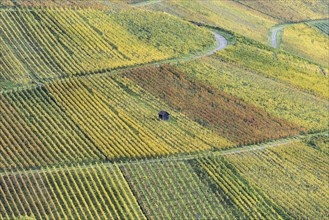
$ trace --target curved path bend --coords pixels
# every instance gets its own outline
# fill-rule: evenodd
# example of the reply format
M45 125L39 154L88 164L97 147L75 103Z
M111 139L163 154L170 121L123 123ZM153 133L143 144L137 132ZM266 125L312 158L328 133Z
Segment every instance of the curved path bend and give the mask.
M297 24L305 23L306 24L313 24L319 22L327 21L329 19L317 19L317 20L299 21L300 22L290 23L285 23L278 25L273 26L270 30L271 36L271 45L273 48L277 48L279 47L278 42L282 39L278 39L278 33L285 28L292 25Z
M273 29L272 30L271 40L271 44L273 48L278 48L277 42L278 38L277 40L278 36L278 32L285 28L285 26L280 26L278 27L277 27Z
M228 42L226 38L219 34L215 32L212 33L215 35L216 40L218 43L217 47L216 48L201 56L200 57L211 55L220 50L221 50L225 49L228 45Z
M225 49L227 47L228 43L227 39L221 35L215 32L212 33L215 35L216 40L218 43L217 47L214 49L206 53L192 58L193 59L199 58L210 55L214 54L217 51ZM136 6L142 6L154 4L155 4L163 1L161 0L145 0L145 1L133 3L131 3L131 5Z
M130 5L137 6L142 6L149 5L161 2L163 0L146 0L146 1L131 3L130 4Z

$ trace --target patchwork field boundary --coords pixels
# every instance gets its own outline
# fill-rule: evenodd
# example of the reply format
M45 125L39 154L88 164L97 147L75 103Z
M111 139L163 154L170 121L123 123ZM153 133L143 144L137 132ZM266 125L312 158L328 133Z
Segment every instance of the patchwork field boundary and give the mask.
M114 73L121 70L128 70L140 67L153 66L158 66L161 64L175 64L184 61L189 61L201 58L207 56L209 56L220 50L225 49L228 45L228 41L225 37L213 30L212 29L212 33L213 33L216 40L215 40L214 44L207 48L195 54L190 54L177 58L173 58L157 61L148 62L131 66L120 67L118 68L114 68L110 70L101 70L73 76L66 76L60 77L46 81L47 80L38 81L37 79L33 82L29 84L15 87L13 88L0 90L0 94L10 92L20 91L22 90L44 86L45 84L55 82L59 80L71 78L78 78L83 76L94 75L98 75L110 72Z
M290 144L294 142L298 142L305 138L322 135L329 136L329 131L323 131L315 133L305 134L274 140L259 144L250 145L244 146L223 150L211 150L200 152L193 153L189 154L182 154L166 156L157 158L147 159L132 160L117 162L97 162L88 164L84 163L80 163L72 165L58 166L46 167L34 169L25 170L9 171L0 171L0 176L22 175L20 174L30 175L36 173L49 173L56 172L60 168L65 168L66 171L72 170L78 168L76 167L81 167L82 170L92 168L97 166L108 167L114 166L116 163L120 168L130 164L141 164L158 163L170 161L185 161L212 156L223 156L233 154L237 154L244 153L250 151L256 151L265 149L278 147Z

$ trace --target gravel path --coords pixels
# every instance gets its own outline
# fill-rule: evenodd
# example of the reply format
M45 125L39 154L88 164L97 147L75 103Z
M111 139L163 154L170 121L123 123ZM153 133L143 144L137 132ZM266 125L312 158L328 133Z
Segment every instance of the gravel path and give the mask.
M278 27L274 29L273 30L271 37L271 43L273 48L277 48L278 47L277 42L277 36L278 32L282 30L284 27L285 26L280 26L282 27Z
M219 34L215 32L212 33L215 35L216 40L218 44L216 47L217 48L212 49L212 50L200 55L194 57L188 60L192 60L200 58L211 55L220 50L221 50L225 49L228 45L228 42L226 38Z
M137 6L142 6L149 5L161 2L163 0L148 0L146 1L134 3L130 3L131 5L135 6L139 7Z
M210 51L202 56L206 56L214 54L217 51L225 49L228 45L228 42L226 38L219 34L215 32L213 32L215 36L216 40L219 44L214 50Z

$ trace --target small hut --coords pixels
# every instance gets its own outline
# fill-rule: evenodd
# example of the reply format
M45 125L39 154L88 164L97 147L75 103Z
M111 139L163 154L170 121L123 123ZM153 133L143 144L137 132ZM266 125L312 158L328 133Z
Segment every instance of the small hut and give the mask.
M167 112L162 110L163 111L160 111L158 115L161 120L169 120L170 116L171 115Z

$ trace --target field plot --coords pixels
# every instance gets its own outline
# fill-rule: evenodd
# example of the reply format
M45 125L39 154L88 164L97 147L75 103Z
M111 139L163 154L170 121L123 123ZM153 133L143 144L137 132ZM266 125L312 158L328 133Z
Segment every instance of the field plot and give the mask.
M253 106L246 103L241 100L227 94L197 81L193 81L188 79L186 74L170 66L161 66L160 68L152 67L144 68L140 68L133 71L127 71L123 76L130 79L155 96L167 103L174 108L182 112L195 121L207 128L214 130L217 134L226 138L238 144L249 143L255 143L267 139L272 139L292 135L298 133L298 128L292 124L288 123L281 119L272 117L265 112L258 109Z
M328 176L329 162L328 155L324 154L317 150L308 146L301 142L296 142L291 144L259 151L252 151L244 153L226 155L225 157L244 178L266 193L270 199L274 200L278 206L282 207L285 212L294 219L306 218L313 219L324 219L328 218L329 208L328 204L329 194L328 186L329 180Z
M256 57L255 54L248 56L249 64L248 63L247 68L240 64L245 61L230 62L220 56L216 56L206 57L202 59L191 62L179 63L178 68L182 71L186 72L192 79L200 80L205 83L226 92L260 108L278 117L294 123L308 130L316 131L328 128L327 120L329 116L328 110L329 104L326 100L307 93L303 92L298 89L277 80L269 78L263 74L259 74L259 71L265 71L266 68L275 69L269 74L276 72L282 76L279 77L287 76L291 76L290 71L295 69L296 78L295 83L299 80L305 81L301 76L305 67L310 73L314 70L313 76L319 84L309 86L313 89L319 89L322 83L322 92L326 93L326 89L328 85L325 77L320 75L319 69L312 65L306 68L304 62L300 62L296 59L292 59L291 62L285 62L284 59L273 61L271 66L262 68L254 66L253 62L257 63L259 61L250 59L250 57ZM247 57L246 55L238 59L243 59ZM286 63L281 66L281 62Z
M210 185L211 189L220 195L223 195L234 209L236 219L261 219L263 218L276 219L286 218L289 219L287 213L278 206L275 201L271 200L266 194L253 185L253 183L247 181L239 174L235 168L222 157L215 156L213 157L209 157L197 159L196 162L191 161L200 177L204 182Z
M91 9L81 9L45 8L43 9L16 9L12 10L6 9L0 10L0 22L2 29L2 33L0 37L0 48L2 55L0 70L0 86L2 81L12 81L20 84L47 80L75 75L85 75L104 71L119 67L128 66L176 57L184 54L196 52L212 46L215 40L211 33L167 15L156 13L150 13L143 16L149 22L154 22L148 26L162 27L163 33L160 37L165 39L150 46L141 37L133 34L124 26L131 21L122 17L119 24L114 21L110 14L119 17L120 12L112 12L108 14L103 11ZM164 44L173 28L178 28L182 31L176 33L176 39L171 39L170 44ZM134 15L139 16L140 11L135 10ZM166 26L161 26L161 21L165 21ZM184 45L184 50L173 50L173 48L182 49ZM172 52L166 54L167 50Z
M25 90L13 93L5 93L0 95L0 170L7 169L16 169L29 168L67 163L86 162L97 160L104 160L105 156L96 148L95 143L88 138L85 133L80 130L78 125L73 120L65 111L51 96L45 88L38 88L37 89Z
M291 52L327 67L329 66L328 58L329 44L329 38L316 28L306 24L295 24L297 25L292 25L284 29L282 39L281 48L287 51ZM326 71L326 75L328 75L328 71Z
M218 135L214 132L198 124L179 111L172 108L162 101L153 96L140 86L119 73L120 74L114 76L106 75L92 77L88 77L89 86L103 93L106 98L106 101L117 110L118 114L122 114L129 122L138 125L138 131L144 131L153 138L153 137L169 146L172 152L191 152L197 150L213 148L219 149L234 145L233 143L226 139ZM168 110L171 115L171 119L167 122L159 122L158 113L162 109ZM129 117L133 120L128 120Z
M150 219L192 219L196 218L207 219L248 219L252 218L259 219L263 218L274 219L290 219L285 210L281 207L277 205L275 201L268 197L265 192L256 187L253 183L248 181L241 176L233 166L222 157L218 156L213 156L209 157L177 161L163 161L159 160L151 163L143 162L127 164L121 164L120 167L146 215Z
M0 174L0 219L12 219L19 216L33 216L39 219L141 219L145 219L136 199L133 195L118 166L116 164L107 166L97 165L91 167L77 166L54 168L45 168L36 172L32 171L24 171L16 173L10 173Z
M0 97L1 111L0 138L0 169L17 169L77 163L88 163L106 160L116 160L151 157L224 148L235 145L232 142L203 127L163 102L146 93L143 89L122 78L105 75L90 77L84 77L78 80L64 80L41 87L13 92L3 93ZM162 121L158 119L158 112L162 109L169 111L171 115L171 120L167 122Z
M164 16L164 13L158 13L147 11L143 11L143 13L133 10L128 10L122 13L116 13L110 14L111 19L112 19L121 26L128 30L133 36L137 36L139 40L146 44L154 47L166 54L172 57L180 55L189 54L210 46L214 44L213 34L210 32L190 24L187 22L182 22L181 19L171 16Z
M279 52L256 42L242 37L237 37L236 45L227 48L223 51L218 51L217 54L223 59L234 63L248 70L252 70L274 79L278 79L309 92L318 95L325 97L329 97L327 74L328 74L328 69L300 58L284 52ZM324 52L324 48L319 51L315 51L320 54ZM322 39L325 41L329 43L329 39ZM321 45L326 49L327 45ZM322 58L326 58L325 54Z
M177 153L190 152L215 148L222 148L232 145L232 143L197 124L188 118L148 95L141 88L130 83L114 77L104 75L102 76L89 77L79 80L70 80L56 84L49 85L49 89L58 103L61 103L67 112L87 135L109 159L150 157ZM172 115L172 119L168 122L158 120L158 112L163 108L167 109ZM87 101L83 103L78 101L83 99Z
M196 21L224 28L244 35L264 43L267 43L267 33L270 28L277 23L277 20L267 15L251 9L235 1L211 1L189 0L190 1L182 0L167 0L145 6L146 9L165 12L182 18L186 20Z
M257 11L261 12L265 14L280 20L287 21L297 21L315 19L328 18L328 5L326 0L319 0L315 1L311 0L296 1L278 0L274 1L264 0L238 0L238 2Z
M168 161L168 162L147 163L137 164L125 164L120 166L128 181L136 197L145 211L146 215L149 219L196 219L200 218L204 219L233 217L232 211L224 196L218 195L210 190L207 185L204 185L188 163L179 161L175 162Z

